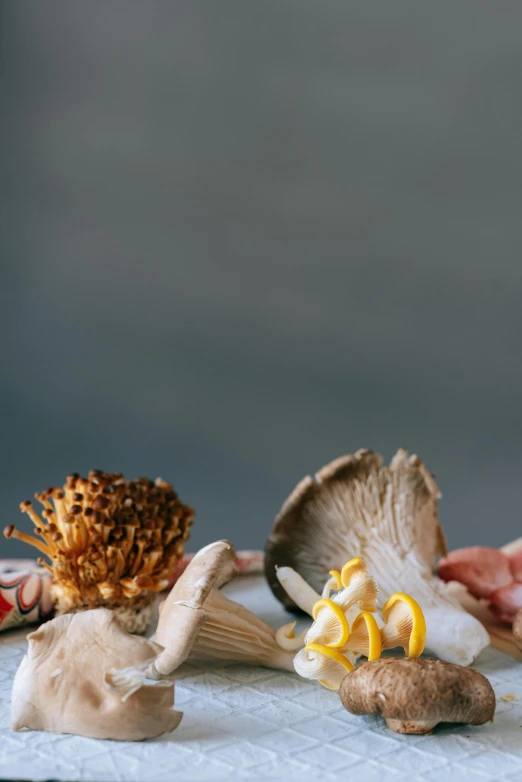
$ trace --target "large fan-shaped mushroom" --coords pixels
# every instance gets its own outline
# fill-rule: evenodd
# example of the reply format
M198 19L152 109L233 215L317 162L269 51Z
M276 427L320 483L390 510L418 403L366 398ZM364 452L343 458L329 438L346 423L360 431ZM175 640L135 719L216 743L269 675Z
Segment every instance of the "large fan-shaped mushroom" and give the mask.
M444 536L438 521L439 490L433 477L418 457L400 449L387 467L383 466L381 457L366 449L352 455L339 458L322 468L314 477L308 476L301 481L286 501L274 523L266 547L265 567L267 578L274 594L291 610L297 607L282 586L285 565L297 571L312 589L307 603L318 599L327 575L332 569L340 570L345 560L363 556L369 570L375 575L382 596L399 591L415 595L425 615L427 628L426 649L448 661L468 666L489 642L488 634L479 622L462 609L457 600L450 596L444 583L433 575L436 558L446 553ZM275 571L280 566L280 579Z

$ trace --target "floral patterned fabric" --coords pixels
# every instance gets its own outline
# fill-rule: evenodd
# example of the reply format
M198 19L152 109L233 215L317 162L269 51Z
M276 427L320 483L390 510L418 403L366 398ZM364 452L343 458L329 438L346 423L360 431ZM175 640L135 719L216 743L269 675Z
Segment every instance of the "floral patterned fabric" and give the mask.
M0 563L0 630L4 630L24 624L46 621L52 615L53 605L50 594L51 579L48 573L33 562L12 560Z

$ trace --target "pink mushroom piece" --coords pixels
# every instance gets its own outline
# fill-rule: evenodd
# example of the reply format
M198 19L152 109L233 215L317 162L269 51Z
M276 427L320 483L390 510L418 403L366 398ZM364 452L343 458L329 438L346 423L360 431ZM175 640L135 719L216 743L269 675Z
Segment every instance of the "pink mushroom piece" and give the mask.
M522 550L510 554L493 548L478 546L458 549L450 553L438 563L438 576L445 581L456 581L462 583L475 598L487 600L490 609L499 620L511 624L518 609L522 608Z

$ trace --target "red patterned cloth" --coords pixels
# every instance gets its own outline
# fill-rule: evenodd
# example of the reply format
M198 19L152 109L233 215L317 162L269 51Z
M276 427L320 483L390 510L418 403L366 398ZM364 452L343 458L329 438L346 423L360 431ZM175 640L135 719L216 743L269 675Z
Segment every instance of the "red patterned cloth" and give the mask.
M53 615L53 605L50 595L51 575L32 560L0 560L0 631L24 624L45 622ZM259 551L241 551L237 553L236 564L239 575L257 574L263 572L263 553ZM184 554L169 583L169 588L174 584L184 571L195 554Z
M0 631L28 623L43 622L50 618L53 612L53 605L50 594L50 588L51 582L49 574L43 569L37 567L35 562L20 560L0 561Z

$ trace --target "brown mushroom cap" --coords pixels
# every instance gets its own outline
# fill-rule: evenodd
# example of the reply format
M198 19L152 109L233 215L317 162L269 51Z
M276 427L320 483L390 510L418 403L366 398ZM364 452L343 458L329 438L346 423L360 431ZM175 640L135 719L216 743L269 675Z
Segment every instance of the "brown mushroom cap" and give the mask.
M516 612L512 627L513 636L516 644L522 652L522 608Z
M313 476L305 477L286 500L273 524L265 549L265 570L267 579L274 594L290 611L297 607L278 581L275 567L290 566L317 592L321 591L328 573L333 568L340 569L346 559L365 555L364 546L376 536L391 540L400 555L405 556L414 547L422 560L434 564L437 556L446 553L444 535L438 523L437 499L440 495L436 482L418 456L409 456L405 450L399 450L388 466L383 465L381 457L369 450L361 450L352 455L341 457L324 466Z
M462 723L481 725L493 719L495 708L495 695L490 683L482 674L469 668L434 659L385 658L377 661L364 663L344 678L340 688L340 696L345 709L354 714L383 716L391 729L400 733L429 733L439 722Z

